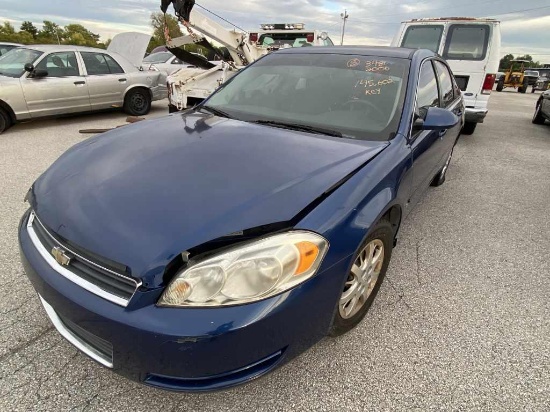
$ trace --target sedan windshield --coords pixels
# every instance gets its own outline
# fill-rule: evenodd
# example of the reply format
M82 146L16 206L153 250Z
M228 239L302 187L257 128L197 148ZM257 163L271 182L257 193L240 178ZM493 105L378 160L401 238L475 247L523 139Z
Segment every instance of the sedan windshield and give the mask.
M155 53L148 56L142 61L145 63L152 63L150 64L159 63L166 63L170 58L174 56L172 53L166 52L161 52L159 53Z
M274 126L291 127L300 130L312 129L333 135L366 140L389 140L396 131L401 115L409 64L409 60L371 56L326 54L280 54L274 53L258 61L234 77L209 99L205 103L205 108L213 109L232 118Z
M36 50L24 48L17 48L12 50L4 55L0 56L0 75L11 77L20 77L25 71L24 66L28 63L33 64L43 53Z

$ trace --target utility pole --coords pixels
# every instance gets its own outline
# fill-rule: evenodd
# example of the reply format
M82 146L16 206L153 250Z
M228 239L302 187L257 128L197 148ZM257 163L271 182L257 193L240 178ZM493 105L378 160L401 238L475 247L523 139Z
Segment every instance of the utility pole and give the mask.
M341 45L343 45L345 32L346 22L349 17L348 13L347 15L347 10L345 10L344 13L341 13L341 18L343 19L343 23L341 41Z

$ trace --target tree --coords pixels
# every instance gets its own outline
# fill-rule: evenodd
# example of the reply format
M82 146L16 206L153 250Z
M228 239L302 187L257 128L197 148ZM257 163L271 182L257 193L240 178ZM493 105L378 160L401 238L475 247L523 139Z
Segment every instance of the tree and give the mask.
M155 13L152 13L150 18L151 20L151 25L153 28L153 34L147 50L149 52L156 47L161 46L166 44L165 35L165 30L168 26L168 31L171 38L174 38L182 36L182 32L177 19L173 16L159 12Z
M50 21L44 20L42 30L40 30L37 36L37 42L40 43L51 44L55 44L60 43L63 39L64 32L62 28L55 23Z
M88 30L83 26L79 24L71 24L64 27L64 43L85 46L89 46L93 47L97 46L100 38L99 34L95 34Z
M28 33L32 35L33 39L37 37L38 33L38 30L31 21L24 21L21 26L20 29L20 30Z
M499 66L501 71L505 71L509 69L511 64L511 60L514 60L514 56L511 54L506 54L500 61L500 66Z

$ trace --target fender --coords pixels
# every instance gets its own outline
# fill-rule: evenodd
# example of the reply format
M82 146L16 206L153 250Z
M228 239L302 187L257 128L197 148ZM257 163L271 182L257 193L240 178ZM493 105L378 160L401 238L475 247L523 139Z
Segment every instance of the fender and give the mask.
M295 226L297 229L312 230L322 235L330 242L331 250L330 259L322 263L325 268L330 267L344 259L351 257L349 253L349 244L358 246L369 234L375 224L391 209L397 206L401 214L397 219L394 215L392 220L399 222L406 216L411 192L412 180L412 152L404 136L398 134L386 149L334 192Z

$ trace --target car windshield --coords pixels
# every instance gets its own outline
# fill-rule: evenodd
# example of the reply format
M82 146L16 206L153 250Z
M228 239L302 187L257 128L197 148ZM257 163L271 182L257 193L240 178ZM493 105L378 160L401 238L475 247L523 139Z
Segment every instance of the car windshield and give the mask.
M159 53L155 53L148 56L142 61L145 63L152 63L150 64L157 63L166 63L172 56L173 58L173 54L169 52L161 52Z
M267 122L329 130L350 138L369 140L389 140L396 131L401 115L409 66L409 61L405 59L384 58L375 56L324 54L274 54L265 57L235 76L205 102L205 107L239 120L254 122Z
M29 63L33 64L43 53L36 50L24 48L16 48L1 56L0 57L0 75L11 77L20 77L25 71L24 66Z

